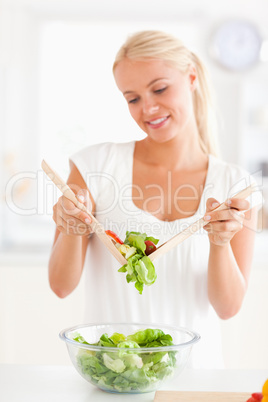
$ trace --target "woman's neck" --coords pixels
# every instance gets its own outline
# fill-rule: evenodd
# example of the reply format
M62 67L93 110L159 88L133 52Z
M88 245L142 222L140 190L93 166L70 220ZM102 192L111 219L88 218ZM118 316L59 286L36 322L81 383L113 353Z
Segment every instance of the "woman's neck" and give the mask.
M164 168L168 170L196 170L203 169L207 162L208 158L202 149L198 141L185 141L185 138L180 139L176 137L171 140L164 143L160 143L155 141L154 141L148 137L140 141L136 142L135 152L134 157L138 159L142 162L148 165L153 165Z

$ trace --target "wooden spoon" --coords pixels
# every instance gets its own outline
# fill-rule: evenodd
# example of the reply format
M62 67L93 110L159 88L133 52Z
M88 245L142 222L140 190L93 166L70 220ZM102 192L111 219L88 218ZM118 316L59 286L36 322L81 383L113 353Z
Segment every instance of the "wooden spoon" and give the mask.
M203 217L192 224L187 228L179 233L160 246L153 252L148 256L152 261L166 253L189 237L209 223L209 221L205 221ZM231 198L245 199L252 194L256 190L255 186L251 185L244 189ZM223 203L213 210L214 211L228 209L225 203Z
M75 194L59 175L49 166L45 160L42 160L41 166L44 171L47 175L52 181L59 189L65 197L74 203L76 207L88 214L92 220L92 222L90 225L92 229L103 243L113 255L122 265L127 264L127 261L115 246L111 239L105 232L103 225L99 222L97 220L92 214L85 206L84 204L80 203L77 199Z

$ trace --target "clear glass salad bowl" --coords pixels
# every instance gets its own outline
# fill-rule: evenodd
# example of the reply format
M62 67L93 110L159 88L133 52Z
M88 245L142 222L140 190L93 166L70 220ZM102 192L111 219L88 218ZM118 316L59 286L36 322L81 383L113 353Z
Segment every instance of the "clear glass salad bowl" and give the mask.
M142 393L156 391L168 380L173 379L183 370L189 358L193 345L201 338L198 334L185 328L178 328L166 325L146 323L108 323L106 324L92 324L75 326L61 331L59 336L66 344L72 363L83 378L104 391L119 393Z

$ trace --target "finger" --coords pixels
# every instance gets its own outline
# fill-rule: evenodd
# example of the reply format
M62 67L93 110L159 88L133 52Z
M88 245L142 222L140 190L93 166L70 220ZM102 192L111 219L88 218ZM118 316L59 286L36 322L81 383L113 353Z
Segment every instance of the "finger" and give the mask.
M86 224L90 224L92 221L91 217L85 212L80 209L76 207L74 203L65 197L63 195L59 200L59 205L61 205L62 209L66 215L72 216L77 218L78 219L82 222L85 222Z
M229 233L234 233L241 230L243 226L243 223L233 220L229 220L231 221L219 221L210 223L203 228L209 233L216 233L214 234L224 233L228 234Z
M70 204L73 204L69 200L65 200L61 198L58 203L54 205L53 210L53 219L56 224L58 229L62 231L68 232L68 234L78 232L78 234L88 233L92 233L92 228L87 218L88 214L85 214L86 218L84 220L83 215L79 209L74 208L71 212L77 215L72 215L70 212ZM69 204L67 208L63 206L64 202ZM82 219L83 217L84 221Z
M74 203L64 196L61 196L58 201L58 208L63 210L66 214L73 215L75 210L77 214L77 211L78 209Z
M69 220L72 223L68 225L70 226L75 226L87 229L91 232L93 231L91 225L92 221L89 221L88 216L89 215L85 214L78 209L76 210L78 210L77 214L71 215L73 214L66 213L64 209L63 208L59 208L57 212L58 220L58 221L61 226L62 222L61 220L65 221L68 224Z
M206 207L206 212L209 212L213 210L219 206L220 204L217 200L213 198L209 198L208 200L207 198Z
M86 227L91 225L87 222L87 217L84 221L78 218L80 217L76 216L75 216L67 214L63 211L59 211L58 215L66 222L70 221L72 226L80 226L82 224Z
M58 227L60 231L61 231L68 235L87 236L91 234L92 232L90 226L86 225L81 222L77 224L77 220L74 218L70 218L66 220L63 219L60 226Z
M227 200L226 201L225 203L228 207L242 211L246 211L246 210L250 209L250 204L247 200L241 199L232 198Z
M83 203L88 211L91 213L93 208L92 202L90 197L89 192L87 189L80 189L77 194L77 198L79 202ZM88 218L91 223L92 219L91 218L88 214Z
M77 194L77 196L78 200L86 206L89 211L93 210L92 209L92 203L90 198L89 191L86 189L80 189Z
M227 221L234 220L239 222L243 221L244 217L245 216L243 211L239 211L235 209L228 208L228 209L216 211L211 211L205 214L204 219L206 221L212 222L221 221Z

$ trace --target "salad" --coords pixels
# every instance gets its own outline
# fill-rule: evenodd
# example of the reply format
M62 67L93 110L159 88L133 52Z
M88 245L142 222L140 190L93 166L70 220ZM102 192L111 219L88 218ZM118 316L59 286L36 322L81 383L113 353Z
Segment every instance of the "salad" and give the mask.
M97 343L90 344L77 332L73 333L73 340L86 345L114 348L116 351L97 351L80 348L76 356L78 368L83 375L87 376L92 383L103 389L116 392L148 392L154 389L158 383L169 377L174 373L176 364L175 351L159 351L147 353L143 351L139 353L139 348L163 347L173 345L172 337L159 329L145 329L128 336L118 333L114 333L109 337L107 333L103 334Z
M152 237L148 237L146 233L127 231L124 242L113 232L107 229L106 234L110 236L121 253L127 260L127 264L123 265L117 272L121 272L126 273L126 278L127 282L135 282L135 286L141 295L142 294L144 285L152 285L155 281L157 277L154 266L151 260L148 256L155 250L159 240Z

